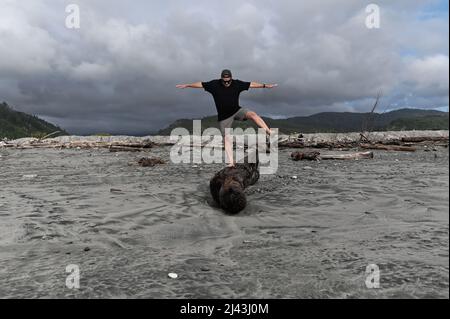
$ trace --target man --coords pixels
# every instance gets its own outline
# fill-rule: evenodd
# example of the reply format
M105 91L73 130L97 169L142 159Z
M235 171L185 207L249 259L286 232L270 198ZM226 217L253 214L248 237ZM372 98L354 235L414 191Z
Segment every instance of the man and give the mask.
M234 120L244 121L249 119L255 122L258 126L263 128L269 136L272 132L263 119L254 112L245 108L239 107L239 96L242 91L246 91L250 88L274 88L278 84L263 84L255 82L246 82L231 78L232 74L230 70L223 70L221 74L221 79L214 80L207 82L197 82L190 84L180 84L175 87L183 89L188 88L202 88L213 95L218 115L220 129L224 138L225 151L228 161L228 166L234 166L232 146L232 139L226 132L226 128L231 128Z

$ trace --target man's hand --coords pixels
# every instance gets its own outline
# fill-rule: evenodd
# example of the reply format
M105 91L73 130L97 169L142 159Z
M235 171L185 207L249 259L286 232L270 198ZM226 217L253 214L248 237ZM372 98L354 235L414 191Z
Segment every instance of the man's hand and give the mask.
M278 86L278 84L264 84L256 82L251 82L250 87L251 88L273 88Z
M189 87L189 85L187 84L180 84L175 86L177 87L175 88L184 89Z

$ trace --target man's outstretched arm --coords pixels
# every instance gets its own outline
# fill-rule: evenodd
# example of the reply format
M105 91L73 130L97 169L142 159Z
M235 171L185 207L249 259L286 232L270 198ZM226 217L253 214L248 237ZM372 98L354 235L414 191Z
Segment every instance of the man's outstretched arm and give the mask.
M196 83L186 84L182 84L176 85L176 87L181 89L190 88L203 88L202 82L194 82Z
M251 88L273 88L278 86L278 84L263 84L256 82L251 82L250 87Z

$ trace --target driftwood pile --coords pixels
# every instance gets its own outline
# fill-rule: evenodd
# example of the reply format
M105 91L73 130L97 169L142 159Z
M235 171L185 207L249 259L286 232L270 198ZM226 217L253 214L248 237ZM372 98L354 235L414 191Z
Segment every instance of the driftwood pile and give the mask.
M386 132L321 133L309 134L279 135L278 148L307 148L344 150L357 149L377 149L407 151L413 151L412 148L429 147L448 147L449 143L448 131L390 131ZM170 146L179 142L167 136L148 136L142 137L120 136L62 136L54 138L47 138L48 136L40 139L34 138L26 138L15 140L0 140L0 148L27 149L31 148L82 149L93 149L108 148L111 152L124 151L141 151L156 146ZM211 147L222 147L222 142L211 142L211 136L203 136L200 143L189 142L188 146Z
M44 140L40 139L26 139L23 141L17 142L4 140L0 142L0 148L30 149L39 148L64 149L109 149L110 152L118 152L122 151L133 152L138 152L152 148L157 145L151 141L133 142L129 142L125 141L121 142L118 141L108 142L100 140L87 140L65 141L61 142L54 139L48 139Z
M361 143L359 148L366 149L370 149L392 151L399 151L414 152L420 147L436 147L438 146L448 148L449 144L449 136L421 136L423 137L418 136L416 137L402 137L401 139L395 140L384 141L376 143Z
M449 144L449 136L434 136L390 137L386 132L387 138L374 138L370 139L361 133L360 140L350 137L354 133L349 133L349 138L328 138L327 140L307 139L302 136L296 137L290 137L281 140L277 143L279 148L297 148L301 149L306 148L329 149L330 150L334 149L347 150L353 149L372 150L398 151L413 152L421 147L426 148L430 146L434 147L439 146L448 148Z

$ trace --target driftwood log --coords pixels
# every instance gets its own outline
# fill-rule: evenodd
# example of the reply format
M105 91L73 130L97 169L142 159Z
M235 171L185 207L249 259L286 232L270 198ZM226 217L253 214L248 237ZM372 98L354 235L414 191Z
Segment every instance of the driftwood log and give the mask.
M372 159L374 156L373 152L356 152L358 153L338 154L332 154L320 155L320 160L344 160L365 159Z
M423 136L421 137L403 137L401 140L402 142L409 143L431 142L442 142L449 141L449 137L447 136L429 137Z
M319 160L320 152L314 151L310 152L295 152L291 153L291 157L294 161L305 160Z
M361 144L360 147L364 149L387 150L385 151L398 151L415 152L416 150L416 148L409 146L386 145L382 144Z
M297 141L283 141L278 143L278 147L281 148L304 148L305 146L305 145L304 141L299 140Z
M127 144L121 144L117 145L117 144L109 146L109 151L112 152L139 152L153 147L152 143L141 144L137 143L131 143Z
M219 171L215 175L210 181L210 191L212 196L216 203L227 212L231 214L237 214L245 208L247 203L245 192L244 193L245 188L254 184L259 180L259 164L257 160L257 163L238 163L233 167L227 167Z
M345 160L366 159L373 159L373 152L359 152L355 153L335 154L331 154L321 155L320 152L313 151L311 152L294 152L291 154L291 158L296 161L303 160L314 160L318 161L323 160Z
M158 158L141 158L138 162L139 165L143 167L152 167L158 164L165 164L165 163L162 159Z
M93 141L88 140L84 141L80 141L60 142L53 140L49 140L33 139L35 140L28 141L24 143L16 143L13 141L0 141L0 148L5 148L28 149L39 148L62 149L97 149L104 148L108 149L112 152L125 151L141 151L149 149L160 145L149 141L145 141L136 143L134 142L115 142Z

